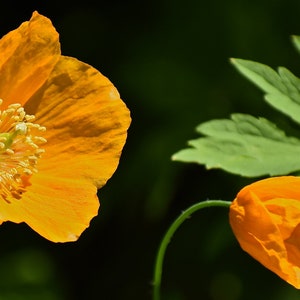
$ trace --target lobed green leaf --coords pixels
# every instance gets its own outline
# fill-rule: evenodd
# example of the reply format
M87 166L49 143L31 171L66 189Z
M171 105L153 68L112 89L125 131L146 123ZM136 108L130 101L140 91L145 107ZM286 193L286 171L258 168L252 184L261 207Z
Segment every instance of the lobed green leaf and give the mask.
M255 177L267 175L282 175L298 171L300 170L300 140L294 137L287 137L284 132L276 127L276 125L263 118L256 118L250 115L242 114L233 114L230 119L212 120L199 125L196 131L205 136L187 142L191 147L180 151L172 156L173 160L185 162L192 162L205 165L207 169L216 168L220 168L231 173L237 174L248 177Z
M265 100L271 105L294 120L296 122L300 124L300 79L291 73L290 71L283 67L279 67L277 72L268 66L257 62L239 59L232 59L231 61L238 70L242 74L264 91L266 93ZM299 42L297 38L297 42L297 46Z

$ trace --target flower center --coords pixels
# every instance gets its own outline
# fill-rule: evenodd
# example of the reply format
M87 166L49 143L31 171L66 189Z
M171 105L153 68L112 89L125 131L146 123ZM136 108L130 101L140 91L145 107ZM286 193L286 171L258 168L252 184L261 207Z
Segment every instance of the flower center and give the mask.
M4 110L0 112L0 197L8 203L10 203L15 199L20 199L22 195L26 190L26 186L30 185L29 180L32 174L37 172L36 165L38 159L45 150L40 148L40 145L45 143L46 139L40 136L41 133L45 132L46 128L32 122L35 120L35 116L26 114L23 107L19 104L11 104ZM4 102L0 98L0 106Z

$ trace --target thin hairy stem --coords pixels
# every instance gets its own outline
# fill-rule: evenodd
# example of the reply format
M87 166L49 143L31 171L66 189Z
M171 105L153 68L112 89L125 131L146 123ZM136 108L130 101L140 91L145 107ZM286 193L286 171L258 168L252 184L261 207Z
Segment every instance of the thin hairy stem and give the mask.
M193 205L181 213L181 214L171 225L164 236L161 242L156 258L155 266L154 271L153 294L153 300L160 300L160 291L162 272L162 267L166 250L167 247L172 237L181 224L195 212L203 208L210 207L218 207L216 206L229 207L232 202L220 200L209 200L207 201L200 202Z

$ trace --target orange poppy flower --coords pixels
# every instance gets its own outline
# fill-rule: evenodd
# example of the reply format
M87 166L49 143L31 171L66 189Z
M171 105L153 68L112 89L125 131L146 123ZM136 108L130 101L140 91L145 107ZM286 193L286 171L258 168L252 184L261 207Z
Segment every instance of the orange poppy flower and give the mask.
M102 187L111 176L117 167L122 149L125 142L130 121L129 112L112 83L98 71L92 67L73 58L61 55L58 34L48 18L34 12L31 19L6 35L0 41L0 96L1 100L0 123L0 224L5 221L11 221L17 223L24 222L45 238L55 242L75 241L89 225L91 219L98 214L99 202L97 196L97 189Z
M243 188L232 203L230 209L230 223L234 233L242 248L267 268L298 289L300 288L300 177L288 176L282 176L265 179L254 183Z

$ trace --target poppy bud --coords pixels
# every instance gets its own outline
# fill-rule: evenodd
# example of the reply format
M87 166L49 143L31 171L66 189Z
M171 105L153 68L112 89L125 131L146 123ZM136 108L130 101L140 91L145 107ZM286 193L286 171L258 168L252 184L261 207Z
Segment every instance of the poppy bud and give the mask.
M290 176L284 176L270 178L258 181L243 188L238 194L230 206L230 223L233 231L241 247L245 251L267 268L272 271L284 280L298 289L300 288L300 177Z

